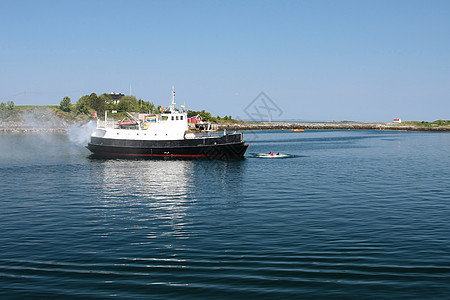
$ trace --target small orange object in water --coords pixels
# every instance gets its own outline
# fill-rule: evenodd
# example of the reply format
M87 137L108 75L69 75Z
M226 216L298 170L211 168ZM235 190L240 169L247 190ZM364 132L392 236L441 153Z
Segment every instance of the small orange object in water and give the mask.
M305 130L303 129L290 129L293 131L299 132L303 132Z

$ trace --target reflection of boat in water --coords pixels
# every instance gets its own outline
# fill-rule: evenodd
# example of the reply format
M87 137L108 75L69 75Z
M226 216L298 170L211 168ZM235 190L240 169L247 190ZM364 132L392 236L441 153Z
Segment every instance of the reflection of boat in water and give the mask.
M270 152L268 153L259 153L255 154L255 157L262 158L286 158L293 157L292 155L288 154L278 153L274 153Z
M243 196L243 186L246 162L245 160L182 160L178 159L168 160L121 160L92 160L96 166L94 172L90 172L88 176L92 177L90 181L96 180L100 183L95 189L103 196L92 199L96 204L96 213L101 214L102 218L125 222L127 229L145 234L150 238L161 238L165 240L166 236L189 237L194 214L189 209L197 209L206 203L216 208L230 209L239 206ZM136 242L146 242L141 240Z
M303 129L291 129L291 131L298 132L302 132L305 130Z
M104 121L97 120L97 129L92 135L87 147L95 156L102 157L215 157L219 158L228 157L242 157L248 146L243 139L243 134L238 132L220 135L201 135L187 132L188 126L187 114L182 105L182 112L175 108L175 93L173 89L172 102L168 110L156 115L145 115L136 117L128 113L130 121L122 121L115 123L107 119L106 112Z
M96 163L96 172L91 175L101 182L97 189L103 196L95 200L98 208L97 213L101 213L103 218L113 219L117 221L123 221L130 224L128 228L150 238L157 238L157 236L175 234L181 237L186 232L185 223L186 212L193 202L192 198L189 198L190 192L189 187L193 180L192 171L194 164L198 161L180 160L107 160ZM162 230L149 230L143 223Z

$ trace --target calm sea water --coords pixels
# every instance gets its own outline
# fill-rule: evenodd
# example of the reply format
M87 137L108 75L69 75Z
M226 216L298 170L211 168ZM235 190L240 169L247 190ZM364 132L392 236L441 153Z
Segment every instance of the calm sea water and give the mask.
M371 131L267 131L244 133L251 145L245 159L234 161L182 160L101 160L89 158L89 152L64 136L0 136L0 298L36 297L173 299L246 298L270 299L305 298L450 298L450 133L436 133ZM294 154L294 158L280 159L255 158L251 154L270 151Z

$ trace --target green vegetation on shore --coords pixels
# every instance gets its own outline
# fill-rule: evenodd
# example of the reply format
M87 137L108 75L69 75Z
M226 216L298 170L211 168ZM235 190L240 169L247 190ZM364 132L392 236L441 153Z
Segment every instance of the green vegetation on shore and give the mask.
M51 110L53 114L62 119L71 123L78 122L93 118L92 114L96 111L98 116L103 115L105 111L114 111L114 115L119 117L124 116L126 112L135 112L156 114L162 112L162 106L157 106L152 102L138 99L134 96L123 96L118 100L114 100L110 94L104 93L99 96L92 92L91 94L82 96L76 103L72 103L71 99L67 96L62 99L59 105L30 105L16 106L13 101L9 101L0 103L0 120L8 122L11 121L20 121L23 113L31 113L45 109ZM188 114L196 115L199 114L203 121L217 123L235 123L239 122L230 116L220 117L218 114L215 118L208 112L204 110L198 111L188 110Z
M212 116L211 113L204 111L206 110L198 111L189 110L186 112L190 115L200 115L203 121L215 123L236 123L240 122L238 120L234 120L231 115L229 116L221 117L218 115L215 117Z
M401 124L409 126L424 127L450 127L450 120L437 120L432 122L420 121L405 121L401 123Z
M85 114L80 114L73 112L65 112L59 109L59 105L24 105L20 106L6 107L0 103L0 121L7 122L21 122L24 117L30 116L34 116L38 119L42 119L44 121L48 119L52 116L55 116L61 119L70 123L75 123L87 121L89 118L89 116Z
M105 93L98 96L94 93L82 96L76 103L72 104L70 98L66 96L60 103L59 108L61 111L70 112L74 112L78 114L92 114L95 110L99 115L104 114L105 110L111 111L124 112L128 111L137 112L149 112L156 113L160 111L160 106L157 107L151 102L140 99L139 100L134 96L123 96L118 100L113 100L110 94Z

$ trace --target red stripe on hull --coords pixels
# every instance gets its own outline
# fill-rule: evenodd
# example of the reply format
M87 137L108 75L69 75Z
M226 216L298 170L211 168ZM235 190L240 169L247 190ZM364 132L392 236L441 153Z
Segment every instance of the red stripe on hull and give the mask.
M203 154L184 155L182 154L177 155L171 154L141 154L125 153L121 153L101 152L97 152L93 154L95 155L114 156L120 156L139 157L188 157L192 158L209 157L213 157L215 156L210 156Z

